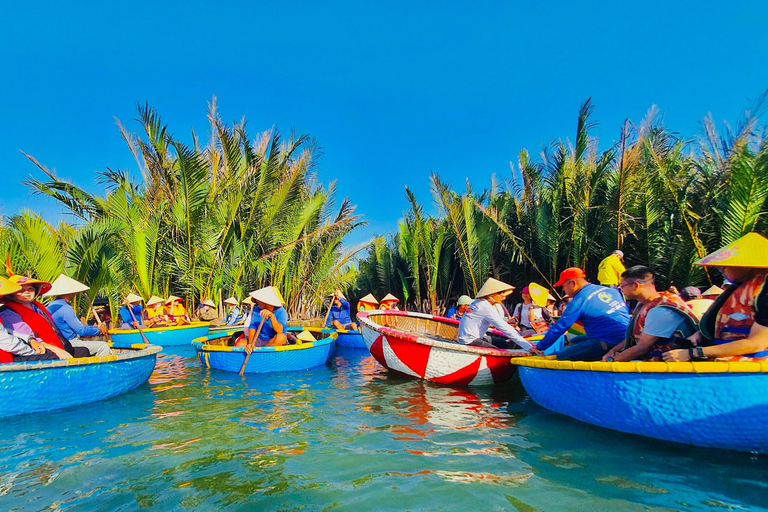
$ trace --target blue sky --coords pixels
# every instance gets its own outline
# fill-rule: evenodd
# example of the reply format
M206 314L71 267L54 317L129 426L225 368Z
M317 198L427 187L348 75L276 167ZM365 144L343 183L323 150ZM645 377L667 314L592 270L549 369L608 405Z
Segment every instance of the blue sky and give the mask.
M293 130L313 136L324 152L318 173L323 181L339 180L338 197L349 196L370 224L351 238L350 243L392 231L406 208L404 185L411 187L423 203L431 204L428 176L432 170L461 190L467 177L481 190L492 177L509 178L509 166L523 147L534 153L554 139L573 139L579 105L591 96L596 106L594 132L606 148L615 140L625 117L639 122L653 104L658 106L668 127L690 137L700 132L700 121L710 111L717 122L735 123L745 108L768 87L767 35L768 3L762 1L724 2L478 2L450 7L444 2L169 2L42 2L6 4L0 24L0 96L0 174L5 178L0 213L9 216L28 206L56 221L61 208L30 194L18 181L31 174L40 175L18 150L28 152L61 176L98 193L93 172L107 167L137 169L115 125L115 117L135 131L136 104L147 102L157 110L172 133L189 142L191 128L205 141L207 136L206 107L215 94L224 121L247 119L251 135L275 125L284 135Z

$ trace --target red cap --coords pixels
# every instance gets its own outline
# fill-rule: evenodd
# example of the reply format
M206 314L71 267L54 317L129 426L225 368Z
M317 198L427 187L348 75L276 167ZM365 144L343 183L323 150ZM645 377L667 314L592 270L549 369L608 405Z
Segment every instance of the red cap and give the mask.
M560 275L560 279L552 286L557 287L562 286L567 280L579 278L586 278L586 274L584 273L583 269L576 267L572 267L564 270Z

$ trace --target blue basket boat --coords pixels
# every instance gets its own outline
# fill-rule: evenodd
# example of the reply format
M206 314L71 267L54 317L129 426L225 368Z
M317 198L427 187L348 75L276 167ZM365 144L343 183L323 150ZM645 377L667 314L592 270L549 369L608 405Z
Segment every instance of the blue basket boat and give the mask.
M171 346L188 345L193 339L207 335L210 327L209 322L192 322L190 325L142 329L141 332L136 329L113 329L109 331L112 341L117 346L130 346L136 344L143 344L144 340L141 334L143 332L148 342L153 345L164 346Z
M98 401L124 393L139 386L147 381L155 368L156 356L163 348L158 346L140 344L133 348L115 349L112 355L49 361L0 364L0 417L47 411Z
M367 349L360 330L350 330L327 328L322 328L288 327L288 331L295 334L305 330L309 330L315 334L319 332L323 335L327 335L333 333L337 333L336 346Z
M316 336L326 336L313 342L275 347L256 347L249 358L244 373L259 373L299 371L323 365L327 362L333 350L336 334L330 333L326 335L318 328L309 330ZM239 372L245 359L246 354L243 347L233 347L225 345L227 339L234 333L239 331L234 330L226 332L221 332L193 340L192 344L200 360L205 367L232 372Z
M532 357L512 359L519 368L520 379L531 398L543 407L601 427L648 437L693 445L752 452L768 453L768 361L718 362L571 362Z

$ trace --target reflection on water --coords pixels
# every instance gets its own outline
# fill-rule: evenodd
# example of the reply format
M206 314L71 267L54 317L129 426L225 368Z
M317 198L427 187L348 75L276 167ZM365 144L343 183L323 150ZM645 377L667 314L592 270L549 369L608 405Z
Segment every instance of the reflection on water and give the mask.
M185 347L162 353L149 384L115 399L56 412L5 419L0 449L0 504L3 510L91 510L298 509L455 509L462 506L510 510L660 510L761 509L768 493L768 464L763 456L697 449L606 431L546 411L531 403L517 381L494 389L453 388L387 374L364 350L339 349L327 366L305 372L245 376L202 369L192 350Z

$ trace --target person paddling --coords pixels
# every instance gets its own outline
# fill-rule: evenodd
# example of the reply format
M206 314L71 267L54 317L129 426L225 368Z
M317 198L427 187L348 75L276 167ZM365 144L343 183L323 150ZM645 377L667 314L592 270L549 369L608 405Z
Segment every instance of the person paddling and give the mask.
M141 323L142 319L142 313L143 309L141 303L145 299L135 294L129 293L124 300L124 304L119 311L119 316L122 322L119 328L124 330L137 329L143 329L147 327Z
M248 342L245 348L246 353L250 353L256 347L287 345L287 324L288 316L286 311L282 306L282 300L276 289L272 286L268 286L249 293L256 303L253 312L250 327L247 334ZM256 333L263 319L263 324L257 339Z

